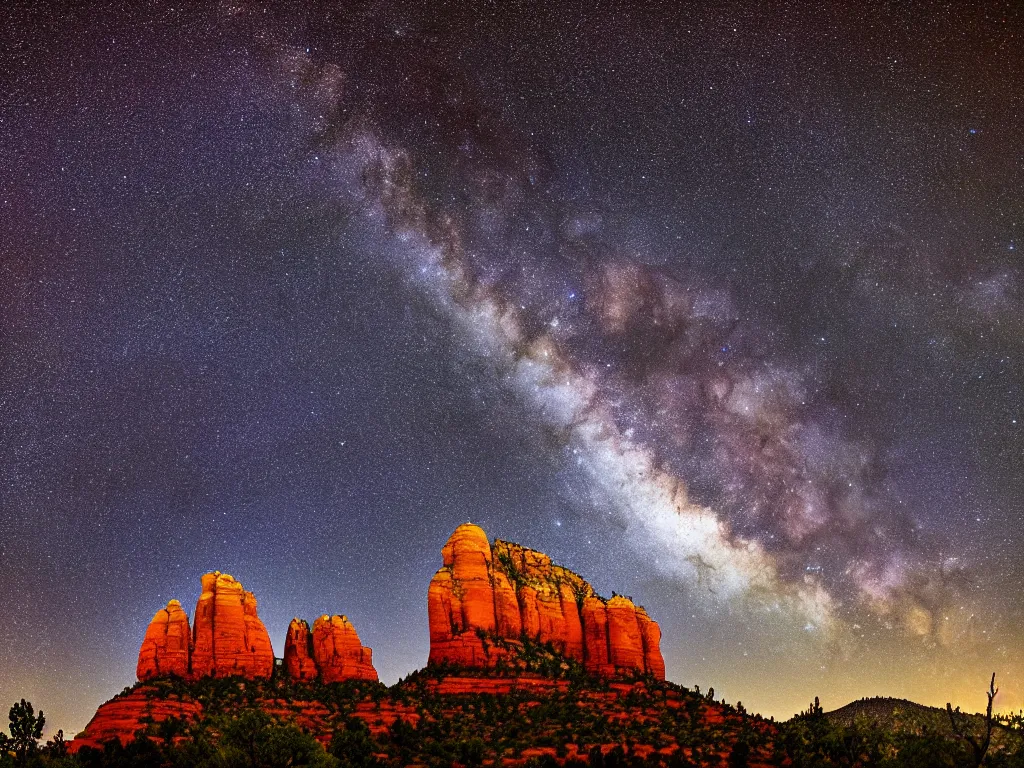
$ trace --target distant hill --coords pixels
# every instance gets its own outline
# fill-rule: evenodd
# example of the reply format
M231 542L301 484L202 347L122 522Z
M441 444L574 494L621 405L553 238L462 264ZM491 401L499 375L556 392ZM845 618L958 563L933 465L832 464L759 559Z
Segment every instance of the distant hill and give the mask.
M908 731L918 733L926 727L933 732L949 735L952 731L948 716L944 708L926 706L908 700L888 697L870 697L852 702L836 710L824 714L835 725L851 726L859 716L882 729L893 732ZM978 727L984 723L983 715L967 715Z
M927 706L903 699L884 697L873 697L858 700L823 715L835 727L848 728L858 724L876 732L898 736L949 739L949 743L964 743L954 733L946 709ZM990 755L1018 754L1024 747L1021 730L1015 725L1009 728L1006 724L997 723L992 735ZM978 738L984 733L985 717L981 713L969 714L964 713L963 717Z

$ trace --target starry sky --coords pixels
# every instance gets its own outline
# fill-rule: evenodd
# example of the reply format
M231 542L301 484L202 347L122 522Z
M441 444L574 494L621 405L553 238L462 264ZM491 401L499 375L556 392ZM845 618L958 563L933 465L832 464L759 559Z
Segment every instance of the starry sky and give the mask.
M205 570L229 571L255 593L279 655L289 618L347 613L388 684L424 664L428 650L426 588L447 535L462 521L543 551L587 577L602 594L629 593L661 623L669 678L784 719L818 695L827 709L870 694L981 709L989 673L998 672L1002 708L1024 707L1024 130L1024 20L1019 3L865 3L843 9L811 3L579 4L464 2L198 5L97 3L84 10L17 2L0 27L0 705L26 696L68 734L80 731L98 704L133 682L137 648L151 614L174 596L191 612Z

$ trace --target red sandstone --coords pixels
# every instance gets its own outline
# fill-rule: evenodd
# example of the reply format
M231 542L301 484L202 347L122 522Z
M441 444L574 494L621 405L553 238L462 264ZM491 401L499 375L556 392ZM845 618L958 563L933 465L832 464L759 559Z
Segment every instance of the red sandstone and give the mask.
M137 667L138 680L145 681L175 675L192 681L207 676L222 677L235 675L251 679L270 678L274 669L274 654L269 635L258 615L256 598L230 575L214 572L202 576L202 592L196 607L194 631L190 630L188 618L177 600L170 601L166 607L157 612L148 627L140 649ZM293 680L307 682L319 679L329 683L352 679L377 681L377 674L372 663L372 651L361 644L355 629L345 616L325 616L316 621L312 630L305 621L294 619L289 626L285 644L285 669Z
M319 671L312 655L312 637L308 622L295 617L290 623L286 638L284 653L284 661L286 670L291 678L298 681L312 681L318 677Z
M569 570L553 564L547 555L500 539L492 547L483 529L471 524L460 525L442 548L443 565L433 578L428 589L428 613L430 625L430 664L448 663L477 668L492 667L508 653L486 639L499 638L514 646L524 637L551 645L566 657L580 661L592 673L609 676L641 672L664 680L665 670L660 648L660 628L644 611L622 595L602 600L587 582Z
M202 576L202 593L197 604L194 621L194 643L192 652L191 675L196 678L210 675L216 677L236 675L253 678L269 678L273 671L274 656L269 634L257 615L255 597L230 575L214 572Z
M187 617L178 600L170 600L166 607L156 612L148 627L140 649L137 667L137 677L141 681L163 676L174 675L185 678L189 675L190 663L191 631Z
M362 646L355 629L346 616L333 616L323 615L314 622L312 633L313 657L323 682L328 683L354 679L376 681L378 677L372 662L372 649Z
M84 733L74 739L70 746L72 753L84 747L102 748L105 742L117 739L124 745L131 741L138 730L144 729L146 722L158 723L172 717L181 719L188 723L195 721L202 713L202 706L192 699L152 696L156 689L144 686L117 697L101 706L86 727Z

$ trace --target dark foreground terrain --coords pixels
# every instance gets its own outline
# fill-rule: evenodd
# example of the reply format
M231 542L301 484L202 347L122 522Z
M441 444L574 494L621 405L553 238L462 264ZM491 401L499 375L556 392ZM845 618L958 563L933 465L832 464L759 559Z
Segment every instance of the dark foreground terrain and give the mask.
M955 734L944 711L894 699L867 699L826 714L816 705L785 723L776 723L675 684L643 677L617 681L599 680L543 649L537 649L532 671L511 676L486 675L452 667L429 667L389 688L377 683L295 684L284 675L261 681L227 678L188 682L171 679L136 684L102 706L86 731L68 745L59 739L17 755L11 741L0 766L451 766L888 766L953 767L978 765L969 737L983 733L984 719L977 715L968 720L971 733ZM982 764L994 766L1024 766L1019 719L999 724Z

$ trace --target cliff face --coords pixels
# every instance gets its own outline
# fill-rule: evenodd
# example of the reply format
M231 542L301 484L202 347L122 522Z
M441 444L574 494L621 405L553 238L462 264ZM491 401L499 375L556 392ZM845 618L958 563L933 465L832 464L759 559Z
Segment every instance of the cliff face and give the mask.
M645 669L657 679L665 680L665 663L660 649L661 631L658 623L651 619L642 606L636 606L636 614L639 625L644 656Z
M174 675L190 680L206 677L240 676L248 679L271 678L274 668L274 654L269 635L258 615L256 598L230 575L214 572L202 576L202 592L195 611L194 631L190 629L188 618L176 599L156 613L148 628L139 653L137 676L141 682ZM312 631L305 621L294 619L289 626L285 644L285 668L293 680L333 682L352 679L377 681L377 674L372 664L372 651L361 644L355 629L345 616L324 616L315 622Z
M489 667L490 656L478 631L518 638L521 626L521 615L514 590L506 575L494 566L491 546L483 530L476 526L462 525L457 528L442 549L443 566L434 576L428 589L428 607L430 634L429 663L449 661L471 666Z
M172 675L187 678L190 668L191 634L188 618L178 600L171 600L164 609L157 611L147 629L139 654L137 669L137 677L141 681L163 676Z
M320 673L312 656L312 638L308 622L295 617L290 623L287 634L284 652L284 660L286 671L291 679L304 682L315 680Z
M377 672L373 666L371 649L362 646L355 629L346 616L333 616L323 615L315 621L312 632L313 658L324 683L338 682L346 680L361 680L378 681Z
M257 615L255 597L230 575L214 572L202 576L202 593L197 604L195 614L194 640L191 663L191 674L195 677L210 675L216 677L238 675L251 678L270 677L273 671L274 656L269 634Z
M640 672L664 679L664 664L660 650L660 628L645 612L624 596L602 599L582 577L552 562L548 556L510 542L497 540L492 548L483 530L471 523L459 526L442 549L443 565L433 578L427 591L431 641L429 663L450 663L479 668L493 667L523 637L543 643L551 643L562 655L580 662L593 673L609 676ZM496 647L491 640L497 638L508 642Z

